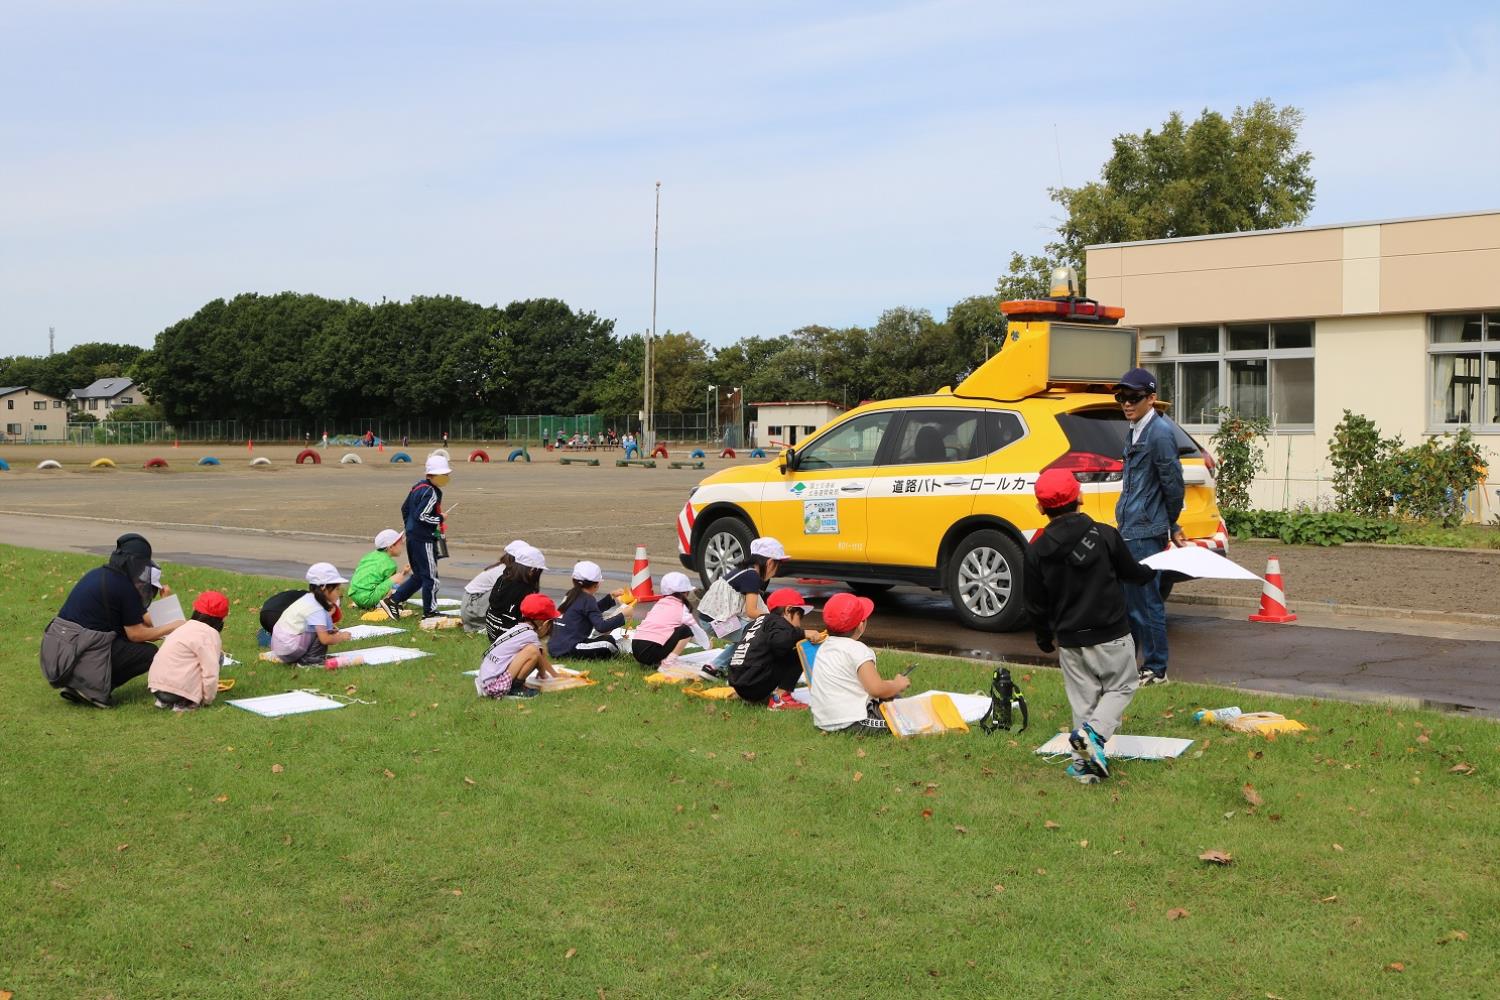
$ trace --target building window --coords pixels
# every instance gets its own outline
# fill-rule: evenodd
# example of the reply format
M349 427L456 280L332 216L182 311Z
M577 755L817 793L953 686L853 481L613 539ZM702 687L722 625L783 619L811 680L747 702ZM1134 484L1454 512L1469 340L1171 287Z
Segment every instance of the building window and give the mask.
M766 429L769 436L776 437L782 436L783 428L781 425L768 425Z
M1313 324L1310 320L1187 326L1149 333L1163 336L1167 349L1161 359L1142 364L1157 377L1159 398L1172 404L1171 414L1179 424L1210 429L1218 423L1220 406L1244 417L1267 419L1280 430L1311 430L1314 421Z
M133 397L127 396L122 396L113 404L117 406L129 405L133 404Z
M64 404L62 400L53 400L53 409L62 408Z
M46 410L46 401L34 401L33 406L34 410Z
M1432 315L1429 328L1430 424L1436 429L1454 429L1463 425L1500 426L1500 312Z
M8 410L14 410L15 406L15 401L12 399L7 399L6 402L6 406Z
M22 428L20 424L6 424L6 434L14 436L18 436L21 434Z
M47 425L43 424L33 424L32 427L33 432L45 432L47 429Z

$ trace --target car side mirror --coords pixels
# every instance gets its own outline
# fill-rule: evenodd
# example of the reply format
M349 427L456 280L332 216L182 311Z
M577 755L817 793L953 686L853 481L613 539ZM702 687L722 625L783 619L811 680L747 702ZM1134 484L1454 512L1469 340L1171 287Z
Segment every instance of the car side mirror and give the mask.
M779 465L779 469L782 474L786 474L790 470L795 470L797 455L795 449L789 447L784 450L781 456L781 460Z

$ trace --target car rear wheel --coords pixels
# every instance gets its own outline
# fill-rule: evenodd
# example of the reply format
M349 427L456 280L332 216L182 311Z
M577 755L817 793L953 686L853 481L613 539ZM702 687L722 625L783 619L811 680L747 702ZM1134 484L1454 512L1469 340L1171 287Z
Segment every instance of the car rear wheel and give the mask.
M1015 541L997 530L981 530L967 536L949 559L945 571L945 585L960 620L968 627L989 632L1008 631L1018 626L1023 613L1021 591L1022 553Z
M717 580L731 572L747 559L754 536L752 529L743 521L733 517L723 517L713 522L703 531L696 546L698 572L705 591Z

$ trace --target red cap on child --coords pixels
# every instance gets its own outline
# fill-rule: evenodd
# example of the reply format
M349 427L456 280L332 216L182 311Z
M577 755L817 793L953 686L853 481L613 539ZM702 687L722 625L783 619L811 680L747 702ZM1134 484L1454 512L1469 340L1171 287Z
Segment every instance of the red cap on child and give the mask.
M521 617L528 620L539 621L556 619L561 617L552 598L544 594L536 593L525 596L520 603L519 610Z
M1077 501L1081 495L1078 481L1071 471L1064 469L1047 469L1041 473L1034 487L1038 502L1044 509L1053 510L1067 506Z
M201 592L192 605L194 611L211 617L220 618L228 617L229 609L229 602L225 595L217 591Z
M868 598L845 592L834 595L826 603L822 612L823 619L828 628L837 632L851 632L861 623L868 619L874 610L874 602Z

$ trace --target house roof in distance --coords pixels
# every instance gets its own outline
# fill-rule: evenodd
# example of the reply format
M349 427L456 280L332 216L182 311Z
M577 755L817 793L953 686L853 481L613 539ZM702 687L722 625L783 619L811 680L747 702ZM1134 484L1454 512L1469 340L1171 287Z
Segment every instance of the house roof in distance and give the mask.
M133 385L133 380L127 377L98 379L86 388L72 390L72 396L79 399L98 398L110 398L127 390Z
M758 402L747 404L754 408L804 406L826 406L841 410L846 409L841 404L826 401L784 401Z
M13 386L9 387L0 387L0 396L4 396L28 388L25 386Z

